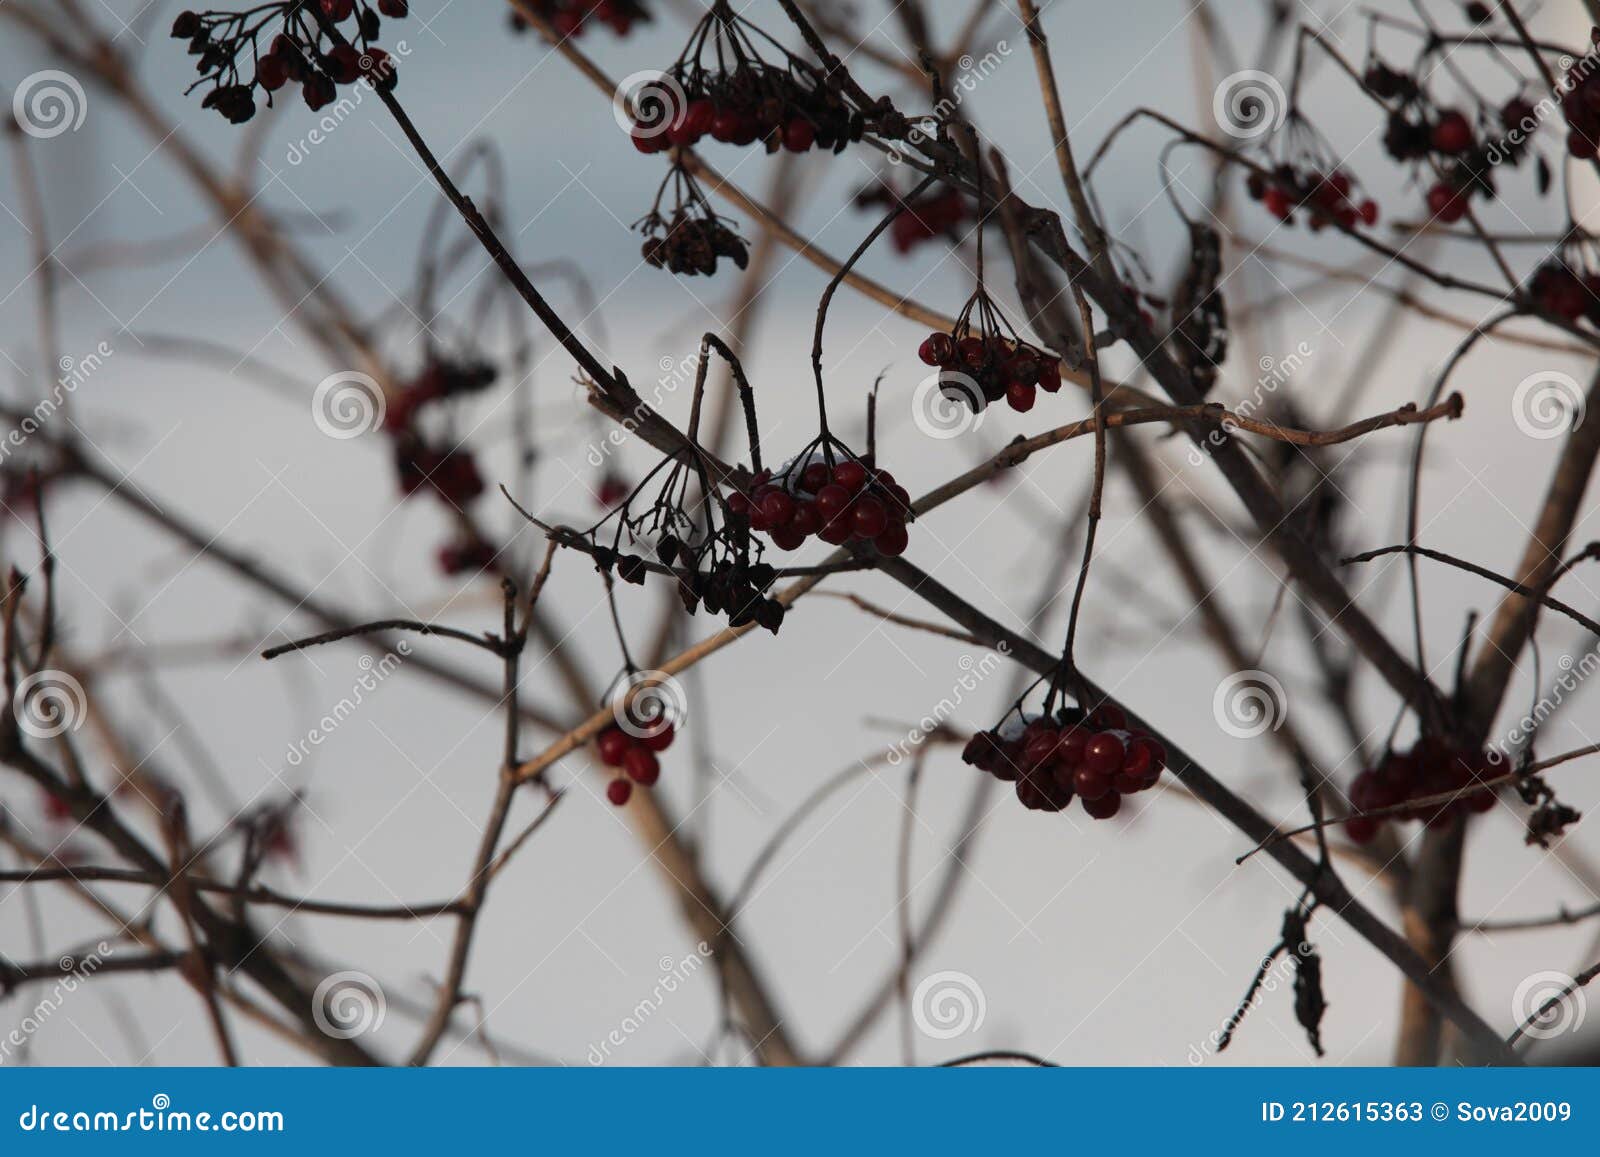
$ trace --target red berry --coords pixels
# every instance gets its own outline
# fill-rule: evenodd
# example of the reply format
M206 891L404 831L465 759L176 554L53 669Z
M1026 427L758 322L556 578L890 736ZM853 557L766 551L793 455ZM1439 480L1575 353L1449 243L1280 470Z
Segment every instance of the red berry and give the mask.
M1161 746L1146 736L1138 736L1130 741L1122 767L1123 773L1136 779L1154 781L1159 775L1162 766L1157 754Z
M874 539L874 547L883 556L892 558L902 555L908 546L909 538L905 524L897 520L891 520L883 532Z
M669 143L664 135L655 131L636 127L631 134L632 141L638 151L647 155L662 151L667 148Z
M675 726L670 722L663 721L653 728L641 741L650 751L659 752L665 750L670 747L675 737Z
M1059 740L1059 733L1053 730L1042 730L1029 737L1024 745L1023 752L1024 765L1028 767L1036 767L1053 759Z
M334 100L337 95L333 82L322 74L312 74L302 83L302 96L308 108L313 111L319 110Z
M865 496L855 500L852 518L852 528L856 537L864 539L874 539L885 531L888 525L888 515L882 503L877 499L870 496Z
M1116 774L1122 768L1125 756L1125 750L1122 740L1116 735L1110 732L1099 732L1090 739L1084 750L1083 767L1108 777Z
M730 106L716 107L710 130L711 137L720 142L731 144L739 134L742 123L742 115Z
M608 800L614 805L620 807L625 805L631 797L632 791L632 783L624 778L617 778L608 783L606 791Z
M1364 845L1370 842L1376 835L1382 822L1375 818L1359 816L1345 820L1345 830L1347 835L1355 844Z
M403 18L408 15L408 0L378 0L378 9L382 15L393 18Z
M1372 226L1376 224L1379 218L1379 208L1375 200L1367 199L1362 202L1359 208L1360 218L1365 225Z
M653 751L643 745L635 745L624 756L623 769L628 778L644 786L651 786L658 780L660 772L659 762Z
M806 466L801 475L801 487L813 495L830 481L830 471L824 462L812 462Z
M795 509L789 525L789 529L798 533L803 537L817 532L822 525L822 521L813 502L802 501L795 504Z
M1101 730L1126 730L1128 726L1126 714L1119 706L1111 703L1103 703L1089 714L1088 722L1095 728Z
M973 735L963 749L962 761L987 772L1001 758L1001 749L996 737L991 732L983 731Z
M1291 211L1291 204L1288 196L1280 187L1274 186L1266 191L1263 200L1263 204L1267 211L1282 220L1287 220Z
M1035 387L1040 381L1040 363L1033 355L1024 351L1018 353L1007 361L1004 366L1004 371L1011 382Z
M849 490L835 482L820 488L816 493L814 504L817 513L825 524L830 524L849 507L851 495Z
M861 488L867 480L867 470L859 461L848 460L839 463L833 470L833 479L834 483L853 493Z
M329 52L326 59L329 73L336 82L346 84L355 82L361 76L360 54L351 44L338 44Z
M933 366L946 366L955 359L956 353L955 343L948 334L937 331L924 340L919 347L919 357L926 364Z
M1035 386L1013 381L1006 388L1006 394L1008 402L1015 411L1024 412L1032 409L1036 400L1036 391Z
M1472 129L1470 123L1464 115L1457 111L1452 110L1444 113L1432 128L1431 139L1433 147L1438 151L1453 154L1465 151L1472 143Z
M794 516L795 504L788 494L777 490L771 490L760 499L761 509L770 527L779 528L787 526Z
M283 59L275 55L270 54L261 58L257 66L256 78L264 89L270 92L275 91L282 87L288 80L288 68Z
M1059 359L1050 357L1039 362L1039 388L1050 393L1055 393L1062 387L1062 368Z
M1085 764L1077 769L1073 776L1073 785L1078 795L1084 799L1085 803L1102 797L1112 790L1113 774L1094 769Z
M816 135L815 127L808 121L800 117L796 117L789 120L783 131L783 144L791 152L803 152L809 150L815 141Z
M1115 791L1109 791L1095 799L1084 799L1083 806L1086 813L1094 819L1108 819L1114 817L1120 809L1121 795Z
M837 517L830 521L818 531L818 537L823 541L833 545L841 545L848 541L852 535L851 521L844 517Z
M320 6L324 15L336 22L342 21L350 17L354 11L354 0L320 0Z
M803 545L807 537L807 533L796 528L792 525L774 528L769 531L769 536L772 543L781 550L792 551Z
M597 743L597 748L603 762L610 767L622 767L625 755L633 746L633 739L617 727L611 727L600 733Z
M1465 199L1460 192L1441 180L1431 186L1427 194L1427 203L1430 213L1446 223L1453 223L1461 218L1466 208Z
M1064 767L1075 769L1082 763L1085 749L1092 733L1085 729L1074 725L1065 729L1062 734L1057 757Z
M691 133L695 141L710 131L716 115L715 105L708 99L702 98L690 102L684 114L684 122L687 131Z

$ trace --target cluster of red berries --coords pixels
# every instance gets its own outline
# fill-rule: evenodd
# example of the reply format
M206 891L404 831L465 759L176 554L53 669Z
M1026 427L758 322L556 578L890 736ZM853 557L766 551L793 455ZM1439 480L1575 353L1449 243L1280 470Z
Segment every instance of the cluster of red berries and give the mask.
M475 535L469 534L440 546L437 551L436 557L440 569L446 576L453 576L469 572L476 573L494 568L498 553L492 544Z
M619 36L626 36L636 23L648 23L651 18L646 8L636 0L532 0L530 7L546 19L561 38L579 36L590 22L597 22L607 25ZM527 28L527 22L518 12L512 11L511 18L513 30L520 32Z
M875 470L859 459L848 458L829 465L816 450L803 466L797 461L776 476L766 469L756 474L749 493L733 492L726 501L729 514L745 518L751 530L766 533L777 548L787 551L797 550L813 534L828 544L869 543L886 558L902 555L908 544L907 522L912 516L910 495L887 470Z
M485 483L471 451L463 447L443 448L427 444L416 432L407 431L396 438L394 444L394 461L402 496L408 497L425 488L431 489L441 500L460 508L480 496L485 491Z
M657 782L661 770L657 754L670 747L675 737L675 728L669 720L661 719L642 736L636 736L614 724L601 731L596 740L597 749L603 763L621 773L607 784L607 797L612 804L621 807L629 801L635 784L648 788Z
M982 410L985 404L1004 398L1015 411L1026 412L1034 406L1038 389L1053 394L1060 389L1062 382L1061 362L1057 357L1024 342L1006 339L996 334L980 335L958 326L957 334L938 332L930 334L919 346L919 358L926 364L949 374L969 378L983 395L981 400L962 387L958 378L941 378L941 390L949 397L963 401L974 411Z
M1579 271L1563 260L1553 259L1542 264L1534 273L1529 284L1530 295L1539 308L1572 322L1585 318L1593 325L1600 328L1600 273Z
M858 209L887 208L904 204L904 208L889 226L890 238L897 253L904 254L931 240L942 238L953 241L957 239L957 227L973 217L971 202L955 188L944 185L907 203L901 193L889 182L881 179L858 190L852 201Z
M401 386L386 402L384 414L384 428L393 433L413 428L421 411L430 404L483 391L497 381L498 371L491 363L480 361L461 361L445 358L433 358L416 377Z
M1434 107L1413 77L1376 60L1367 67L1363 79L1369 92L1391 105L1383 140L1388 155L1398 162L1430 162L1441 174L1427 186L1426 201L1430 215L1446 225L1460 220L1466 213L1473 195L1493 196L1492 168L1504 161L1515 167L1527 153L1538 122L1535 108L1521 96L1511 98L1498 111L1498 130L1488 114L1480 114L1477 122L1459 109ZM1548 168L1540 161L1541 189L1547 184Z
M963 761L1006 782L1015 782L1018 800L1030 810L1061 812L1077 795L1090 818L1109 819L1119 813L1122 797L1154 787L1165 767L1165 747L1144 732L1129 727L1125 714L1115 706L1103 705L1086 716L1076 708L1066 708L1025 722L1013 720L999 728L975 734L963 750Z
M387 92L396 85L395 64L386 52L372 43L380 35L381 17L406 17L409 0L377 0L375 8L362 0L315 0L317 8L329 21L339 23L356 17L355 42L326 43L313 15L303 10L300 0L289 0L245 13L196 13L186 9L175 18L170 35L189 41L188 52L198 58L196 68L213 86L201 103L236 124L251 120L256 110L254 91L260 87L270 104L272 95L292 81L299 84L306 106L317 111L337 98L337 85L366 80ZM266 53L256 49L256 36L272 21L274 7L281 10L283 31L275 35ZM254 59L254 75L246 82L237 67L241 57Z
M1565 74L1562 83L1562 106L1568 127L1566 144L1569 154L1576 158L1586 159L1595 157L1600 148L1600 71L1594 68L1591 54L1575 61ZM1600 28L1595 28L1590 35L1594 43L1600 44Z
M1465 750L1443 739L1423 736L1408 753L1390 751L1376 768L1363 770L1352 783L1349 801L1358 812L1377 811L1439 794L1458 791L1495 778L1494 766L1485 752ZM1347 835L1357 844L1366 845L1376 836L1386 819L1417 820L1436 828L1459 816L1486 812L1494 806L1494 791L1482 789L1448 803L1411 808L1390 817L1354 816L1344 822Z
M863 121L824 89L811 84L792 73L753 62L726 73L677 68L673 79L681 86L682 98L671 102L671 119L664 125L642 114L631 135L640 153L657 153L671 146L693 146L707 136L719 142L743 146L762 141L768 153L783 149L800 154L815 147L837 150L862 136Z
M1253 171L1247 180L1247 189L1252 199L1259 201L1268 212L1286 224L1292 224L1295 210L1305 210L1309 216L1309 227L1315 232L1333 223L1348 230L1360 223L1369 226L1376 224L1380 208L1370 197L1357 201L1352 197L1354 186L1350 177L1341 170L1323 171L1317 168L1299 169L1287 162L1275 167L1270 177Z

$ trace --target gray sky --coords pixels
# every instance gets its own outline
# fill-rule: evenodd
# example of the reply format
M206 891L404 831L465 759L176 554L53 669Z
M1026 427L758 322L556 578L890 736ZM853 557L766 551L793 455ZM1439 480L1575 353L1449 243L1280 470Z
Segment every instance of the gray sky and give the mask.
M442 579L431 560L445 523L427 503L396 503L381 439L331 440L309 418L312 387L334 370L308 346L158 147L92 84L81 129L29 145L44 175L51 243L70 271L116 241L195 240L172 261L70 275L63 284L63 351L80 361L104 340L114 353L74 395L72 420L142 491L361 615L416 614L483 631L499 622L494 586ZM1298 888L1264 857L1235 868L1245 838L1174 789L1169 778L1110 823L1034 815L995 793L951 916L912 979L958 971L982 992L983 1021L951 1040L913 1033L919 1062L986 1048L1023 1048L1066 1063L1184 1064L1230 1013ZM237 800L306 789L303 863L272 883L321 898L428 901L450 897L466 874L499 759L499 716L401 668L297 768L286 754L361 678L356 650L336 647L269 665L249 655L164 670L159 687L185 709L181 728L149 711L136 674L115 667L97 687L165 771L194 786L191 743L201 745ZM640 385L691 352L734 292L733 278L679 280L641 265L630 223L645 211L663 168L635 152L604 99L534 37L508 37L501 4L413 4L398 93L441 158L491 139L504 166L508 231L523 261L577 260L602 304L584 332ZM984 659L962 643L875 624L846 602L807 597L777 637L750 636L684 680L691 718L658 787L701 845L709 877L730 894L772 831L826 777L892 745ZM494 1039L576 1064L654 992L665 966L694 952L670 894L582 761L567 761L568 800L495 886L468 976ZM897 959L896 852L906 788L904 769L863 771L784 846L738 924L804 1049L826 1046ZM1302 816L1294 779L1269 741L1230 738L1212 716L1219 665L1125 483L1113 478L1084 616L1084 665L1271 817ZM250 178L345 297L367 316L399 309L437 193L391 121L370 98L320 144L306 146L313 117L291 100L275 116ZM278 640L311 628L82 487L62 493L52 511L68 644L83 656L239 635ZM1423 490L1423 542L1503 570L1514 565L1559 443L1517 435L1510 416L1513 388L1532 371L1586 372L1567 355L1485 345L1456 375L1467 416L1434 432ZM914 525L910 558L1010 625L1035 596L1051 554L1051 520L1080 501L1092 467L1086 439L1056 450ZM1098 5L1060 0L1046 17L1080 156L1135 103L1209 129L1212 81L1194 77L1187 4ZM1070 391L948 442L925 438L910 419L921 330L844 289L828 321L828 394L843 437L860 440L866 388L883 372L880 456L917 495L1011 439L1086 412ZM1230 304L1275 301L1258 346L1237 348L1218 395L1248 397L1260 362L1308 350L1291 388L1314 424L1369 342L1387 299L1255 256L1229 281ZM202 1008L171 976L100 981L73 996L30 1041L39 1063L209 1063L214 1055ZM451 923L394 924L291 915L274 931L296 945L379 978L391 1000L373 1047L398 1059L417 1032L401 1004L428 998L446 958ZM771 459L811 438L810 330L824 275L783 253L748 357ZM1541 915L1595 901L1578 868L1522 844L1518 817L1505 805L1472 826L1461 910L1472 917ZM978 37L999 63L966 99L1032 201L1066 210L1021 33L1002 11ZM1261 641L1277 591L1276 563L1239 548L1240 506L1172 441L1161 443L1165 493L1190 518L1222 600ZM1386 962L1335 919L1313 926L1326 960L1328 1064L1384 1063L1391 1049L1400 984ZM593 518L595 421L576 400L566 356L541 336L532 384L543 452L534 489L542 511L574 522ZM1095 183L1110 224L1167 281L1183 234L1159 186L1160 131L1128 132ZM1511 1028L1514 991L1532 973L1593 963L1592 929L1472 938L1457 951L1466 994L1493 1024ZM30 245L15 181L0 182L0 344L10 397L32 397L39 358ZM700 967L608 1055L609 1064L698 1063L713 1049L718 1017L711 971ZM1421 196L1380 160L1377 119L1324 67L1305 89L1323 131L1394 219L1411 216ZM929 760L917 798L911 906L920 915L932 900L976 774L945 752ZM804 156L794 224L834 255L852 250L872 221L844 204L880 163L856 147L832 163ZM181 92L189 68L162 15L136 54L162 114L224 164L243 137ZM1398 540L1407 436L1393 431L1342 449L1367 461L1349 496L1364 547ZM600 682L621 666L596 578L577 556L562 556L545 599ZM1411 319L1357 406L1365 414L1418 399L1460 331ZM970 292L970 250L895 257L884 245L861 263L867 274L948 313ZM1291 715L1337 764L1341 732L1320 708L1297 625L1273 629L1263 662L1285 685ZM1434 568L1424 572L1429 657L1444 682L1467 611L1493 608L1493 588ZM1311 1057L1283 987L1256 1009L1223 1063L1296 1063ZM594 30L581 43L613 77L664 64L677 52L681 20L621 40ZM248 351L297 385L272 392L245 373L163 356L152 338L180 333ZM1411 631L1400 569L1382 563L1350 573L1352 588L1397 641ZM507 390L462 415L494 481L513 475ZM1281 228L1241 199L1241 231L1316 262L1353 263L1352 243ZM1550 231L1561 218L1520 171L1483 219L1492 230ZM61 890L39 890L49 951L101 934ZM1010 668L984 679L952 719L973 728L997 719L1012 692ZM22 894L0 889L0 952L39 959ZM441 332L466 323L491 268L474 254L451 284ZM52 62L10 31L0 42L0 84L8 93ZM847 575L826 584L918 617L931 613L887 580ZM772 159L714 145L706 156L750 192L764 189ZM0 800L41 838L60 838L18 778L0 779ZM1249 61L1259 34L1253 3L1216 4L1238 56ZM1361 714L1379 745L1396 704L1369 671L1358 687ZM1550 754L1590 741L1588 696L1543 736ZM1168 159L1175 195L1205 194L1206 158L1181 150ZM900 1026L889 1014L852 1060L897 1063ZM1558 773L1564 799L1586 811L1600 801L1585 763ZM547 666L531 658L523 689L532 702L567 709ZM490 657L424 640L417 649L496 679ZM282 1042L241 1027L250 1061L299 1063ZM654 620L655 601L632 591L622 610L637 639ZM1545 664L1582 641L1575 625L1547 623ZM1461 277L1493 276L1483 256L1463 245L1445 261ZM1366 31L1352 7L1331 28L1358 59ZM1392 898L1352 868L1351 887L1392 922ZM397 323L384 336L397 359L418 357L415 327ZM90 5L109 27L146 9L142 0ZM1440 306L1476 322L1489 312L1479 299L1437 294ZM1562 597L1591 610L1594 578L1578 572ZM631 439L616 457L635 476L652 461ZM1567 840L1575 857L1597 852L1588 822ZM1546 17L1541 32L1579 42L1584 29ZM10 557L31 565L30 537L10 528ZM556 281L550 297L575 317L586 307ZM196 823L226 816L197 786ZM516 528L497 498L480 503L494 526ZM478 1063L481 1052L445 1046L440 1060ZM1039 637L1057 648L1065 619L1055 613ZM0 1008L0 1027L27 1012L27 997ZM1508 699L1523 704L1535 684L1525 671ZM776 24L777 6L758 0L748 12ZM662 407L685 418L687 390ZM892 51L892 21L872 38ZM118 1001L139 1027L119 1029Z

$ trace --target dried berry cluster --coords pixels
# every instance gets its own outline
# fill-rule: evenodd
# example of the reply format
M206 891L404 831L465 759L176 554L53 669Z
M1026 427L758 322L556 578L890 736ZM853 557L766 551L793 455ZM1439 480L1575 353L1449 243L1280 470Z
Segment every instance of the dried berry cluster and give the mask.
M749 264L747 242L712 208L694 176L675 162L659 189L652 210L632 226L647 236L641 251L644 260L653 267L666 269L675 274L708 276L715 273L719 258L728 258L741 270ZM663 201L670 188L672 195L671 209L663 210Z
M1327 171L1314 168L1298 169L1286 162L1277 166L1270 176L1252 172L1247 180L1247 189L1252 199L1259 201L1267 211L1286 224L1292 224L1296 210L1307 212L1310 230L1317 231L1331 224L1350 230L1360 223L1370 226L1377 222L1380 208L1372 198L1353 199L1354 185L1348 174L1337 168Z
M622 772L607 784L607 797L612 804L621 807L630 800L634 783L647 788L656 783L661 772L657 754L670 747L675 737L675 726L667 719L660 719L642 735L637 737L615 724L601 731L596 740L597 750L604 765Z
M270 106L273 94L291 82L299 84L304 101L313 111L333 102L339 86L364 80L386 91L394 88L396 68L390 56L375 44L381 29L381 17L405 17L408 12L408 0L377 0L376 8L362 0L315 0L315 9L334 24L355 20L348 37L325 35L308 0L282 0L239 13L182 11L175 19L170 35L189 42L188 53L197 57L196 69L202 76L188 91L209 82L212 87L201 102L236 124L251 120L256 110L255 90L259 88ZM246 80L240 69L240 61L253 62L254 71ZM274 32L267 50L262 51L258 40L269 32Z
M953 400L962 400L975 411L1002 398L1019 414L1033 409L1040 389L1051 395L1061 388L1061 361L1037 347L993 333L979 335L959 323L954 333L929 333L916 353L927 365L939 367L939 390ZM971 389L966 382L972 382L978 389Z
M775 476L764 470L754 477L749 494L734 491L726 501L731 516L746 520L750 529L766 533L776 547L791 552L813 535L834 546L852 542L872 545L882 556L898 557L908 545L907 521L912 517L910 495L887 470L874 470L870 464L853 456L834 461L832 453L816 449L790 463Z
M647 23L652 18L640 0L530 0L530 7L549 22L553 30L562 38L579 36L590 23L597 22L607 25L619 36L626 36L636 23ZM527 23L518 12L512 11L511 18L513 29L520 32L526 29Z
M1441 738L1423 737L1406 753L1390 751L1376 768L1364 770L1353 781L1349 799L1358 812L1376 811L1432 796L1460 790L1496 778L1492 765L1484 752L1464 750ZM1493 790L1477 791L1451 802L1408 809L1389 818L1422 821L1429 826L1441 826L1457 816L1488 811L1495 805ZM1366 844L1376 836L1386 819L1358 814L1345 822L1346 834L1357 844Z
M662 461L618 506L586 532L590 552L601 572L641 586L653 568L643 555L624 550L624 537L632 545L652 543L656 571L673 576L684 608L692 615L702 608L712 614L726 615L731 626L758 625L776 634L786 614L785 605L767 594L777 578L775 568L759 560L759 547L751 537L747 519L727 516L718 523L719 504L698 501L688 493L691 480L698 479L701 493L711 490L703 464L673 456ZM664 469L668 472L653 501L643 513L634 514L633 505L647 485ZM600 531L615 519L608 546L600 541Z
M1078 709L1069 707L1025 721L1019 715L998 728L974 735L963 750L963 761L1007 782L1015 782L1018 799L1030 810L1057 812L1067 807L1076 794L1090 817L1103 820L1118 814L1122 797L1154 786L1165 767L1166 753L1162 745L1141 730L1131 729L1121 709L1105 704L1086 716Z

